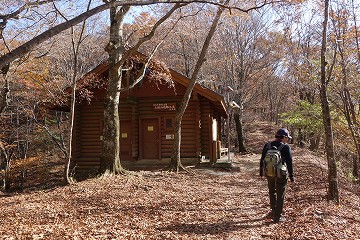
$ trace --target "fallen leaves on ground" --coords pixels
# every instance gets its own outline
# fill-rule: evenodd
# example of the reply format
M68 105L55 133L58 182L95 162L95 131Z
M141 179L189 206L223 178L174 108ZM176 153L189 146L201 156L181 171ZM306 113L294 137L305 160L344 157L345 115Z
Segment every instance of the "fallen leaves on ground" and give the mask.
M326 169L323 158L303 149L294 149L294 155L296 182L288 184L285 207L286 223L275 224L265 217L269 211L266 181L258 176L258 167L259 155L255 154L242 155L234 157L234 165L239 167L240 171L228 171L217 168L196 168L194 174L153 171L141 171L139 176L117 176L92 179L77 183L71 186L61 186L51 190L33 191L1 195L0 202L2 209L0 213L0 239L360 239L360 206L358 186L348 182L341 176L339 184L341 199L340 206L326 200Z

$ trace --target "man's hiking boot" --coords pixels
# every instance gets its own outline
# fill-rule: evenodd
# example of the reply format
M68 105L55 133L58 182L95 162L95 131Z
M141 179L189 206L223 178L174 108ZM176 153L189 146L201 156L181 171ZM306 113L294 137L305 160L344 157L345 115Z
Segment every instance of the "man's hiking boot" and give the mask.
M273 219L274 223L279 223L287 221L286 220L286 218L282 216L278 217L274 217Z

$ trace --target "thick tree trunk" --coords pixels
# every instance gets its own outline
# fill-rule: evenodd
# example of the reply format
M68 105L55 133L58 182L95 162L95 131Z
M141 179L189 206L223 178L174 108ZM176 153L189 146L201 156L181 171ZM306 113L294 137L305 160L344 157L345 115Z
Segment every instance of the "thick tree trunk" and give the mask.
M325 148L327 157L328 167L328 181L329 187L328 192L329 196L329 200L334 200L335 202L339 202L338 181L337 172L337 168L334 149L333 136L333 132L331 124L330 111L327 98L326 87L322 86L320 91L322 106L323 120L325 128Z
M329 5L329 0L325 0L324 18L323 27L322 37L321 58L321 81L320 92L321 104L322 108L323 122L325 129L325 146L327 158L328 166L328 199L339 203L338 181L337 172L337 167L335 157L333 138L333 132L331 123L331 119L329 105L327 94L326 62L325 55L326 51L327 35L327 28Z
M174 141L173 145L172 154L169 167L172 170L179 172L180 168L182 168L180 149L181 145L181 125L182 117L184 113L179 113L181 112L177 113L174 122Z
M234 119L236 127L238 142L238 148L240 153L244 153L247 152L246 146L245 145L245 141L243 127L242 118L241 113L236 112L235 114L234 112ZM241 108L240 111L242 111Z
M128 172L121 166L120 155L120 126L119 109L120 95L122 76L122 67L125 61L145 42L150 40L158 27L172 15L176 10L184 5L180 4L176 4L161 18L154 24L150 32L142 37L132 48L125 50L126 40L123 35L123 24L125 15L129 10L131 6L124 6L118 10L119 2L113 0L111 3L110 12L110 40L106 49L109 54L109 76L106 95L104 103L104 122L103 145L102 153L100 159L100 167L99 172L103 174L105 173L114 174ZM144 78L144 72L139 75L138 80ZM146 63L144 69L145 72L145 68L148 63Z
M235 110L234 114L234 118L237 135L237 140L239 153L243 153L247 152L246 145L245 147L245 142L243 126L243 94L244 90L245 78L249 75L245 73L244 68L244 58L243 54L241 54L239 67L238 74L238 84L236 94L237 92L237 98L235 98L240 107L240 108ZM228 105L230 105L230 99L228 99Z
M123 33L123 20L125 15L129 9L129 7L124 7L118 10L116 6L110 6L110 40L106 49L109 54L109 75L106 95L104 103L104 121L103 144L102 153L100 159L100 163L99 174L115 174L123 172L123 169L120 162L120 124L119 111L120 91L122 76L122 67L117 66L117 64L121 59L124 52Z

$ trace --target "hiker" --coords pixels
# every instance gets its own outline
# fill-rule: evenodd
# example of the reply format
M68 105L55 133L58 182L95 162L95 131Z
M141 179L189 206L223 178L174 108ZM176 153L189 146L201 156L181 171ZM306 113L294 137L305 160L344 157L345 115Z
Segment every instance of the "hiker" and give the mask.
M291 147L286 143L292 138L286 128L282 128L277 131L275 136L275 140L266 144L265 145L262 151L262 154L260 162L260 177L266 176L268 183L270 202L271 212L267 215L272 218L275 223L279 222L283 222L286 220L282 215L285 196L285 192L287 183L289 178L292 183L294 180L292 158ZM269 159L276 159L276 156L279 157L280 165L274 164L274 166L270 166Z

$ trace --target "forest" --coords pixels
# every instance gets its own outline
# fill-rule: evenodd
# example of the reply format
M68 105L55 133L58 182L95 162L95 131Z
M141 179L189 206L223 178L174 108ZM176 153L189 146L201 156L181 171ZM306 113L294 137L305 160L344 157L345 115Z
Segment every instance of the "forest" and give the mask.
M0 228L4 239L22 238L39 239L312 239L357 239L360 228L359 210L360 108L360 3L353 0L264 0L260 1L226 0L123 1L113 0L24 0L18 1L0 0L0 67L1 71L0 102L0 158L2 194L0 202L5 207L0 218L7 223ZM167 171L153 170L130 171L123 167L119 153L120 143L120 122L119 100L124 90L121 80L129 69L128 61L137 51L149 57L142 69L137 69L139 75L138 84L146 74L156 75L162 69L173 69L191 81L176 113L172 156ZM233 154L234 170L186 166L181 162L181 122L195 84L199 84L222 96L227 104L228 121L223 119L222 125L227 132L221 138ZM96 67L105 62L109 65L103 124L103 147L97 174L78 179L71 170L74 111L78 103L94 101L93 93L84 85L96 86L102 83L79 81ZM266 185L258 176L258 163L263 143L272 139L278 127L288 127L293 137L296 182L290 185L285 210L291 221L281 226L272 225L262 218L266 211ZM233 102L237 104L236 110L229 106ZM61 111L64 106L70 111ZM37 212L32 220L32 212Z

